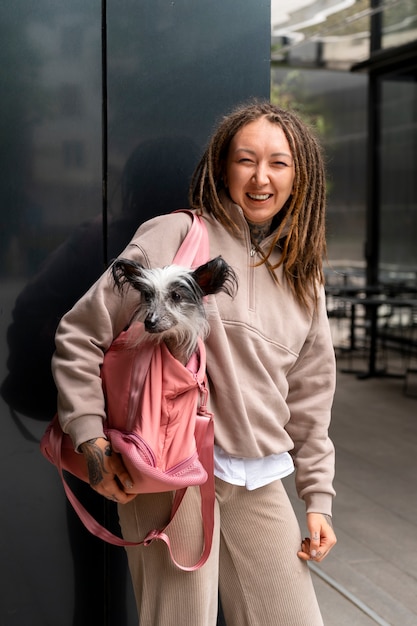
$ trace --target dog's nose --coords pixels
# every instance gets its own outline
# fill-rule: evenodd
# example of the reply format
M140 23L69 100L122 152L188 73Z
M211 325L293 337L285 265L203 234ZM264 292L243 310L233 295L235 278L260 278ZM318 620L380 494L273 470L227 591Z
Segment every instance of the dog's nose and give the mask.
M144 323L145 329L148 332L155 332L158 322L157 318L153 317L150 317L145 319Z

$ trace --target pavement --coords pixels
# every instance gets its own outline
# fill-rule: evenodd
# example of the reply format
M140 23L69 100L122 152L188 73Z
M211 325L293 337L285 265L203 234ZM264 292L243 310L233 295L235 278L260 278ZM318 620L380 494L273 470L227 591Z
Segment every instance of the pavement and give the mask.
M336 447L336 469L335 486L337 494L334 503L334 526L339 541L328 557L320 564L312 564L312 575L321 607L325 626L417 626L417 617L417 378L409 384L408 391L413 397L404 394L404 379L398 375L401 371L401 363L391 357L385 364L388 368L378 376L363 379L354 374L342 373L348 357L342 354L338 358L338 381L330 433ZM291 478L287 478L286 484L304 532L305 528L303 504L296 497ZM358 359L353 369L366 369L366 362Z

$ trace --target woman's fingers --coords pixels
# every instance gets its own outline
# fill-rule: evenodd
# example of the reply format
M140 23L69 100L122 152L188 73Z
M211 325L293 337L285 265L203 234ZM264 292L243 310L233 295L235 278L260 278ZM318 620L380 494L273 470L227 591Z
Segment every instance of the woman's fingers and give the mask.
M114 452L109 441L104 438L97 438L86 442L82 444L81 449L86 458L90 484L93 489L108 499L124 504L132 500L136 494L126 492L133 487L133 482L123 463L121 456Z

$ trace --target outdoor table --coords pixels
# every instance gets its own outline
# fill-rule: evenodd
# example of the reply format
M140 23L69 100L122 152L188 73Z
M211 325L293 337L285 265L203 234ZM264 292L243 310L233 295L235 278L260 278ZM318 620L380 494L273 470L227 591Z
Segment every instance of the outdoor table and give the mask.
M366 308L369 321L369 346L367 370L363 371L351 370L342 370L345 372L358 374L358 378L365 379L365 378L386 376L393 377L404 377L405 374L393 374L383 370L377 369L376 361L378 336L379 332L378 324L380 307L385 306L389 306L401 308L406 307L412 309L417 307L417 299L413 298L400 297L400 293L395 297L386 297L380 294L362 296L334 295L334 297L339 298L344 302L350 304L350 339L351 349L355 349L356 313L356 307L360 305Z

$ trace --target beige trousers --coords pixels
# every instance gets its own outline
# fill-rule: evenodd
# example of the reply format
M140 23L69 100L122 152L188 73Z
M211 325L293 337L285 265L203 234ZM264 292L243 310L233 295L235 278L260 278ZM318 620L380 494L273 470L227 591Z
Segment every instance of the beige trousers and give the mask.
M128 560L136 598L140 626L215 626L217 618L218 589L227 626L324 626L307 565L296 556L301 542L300 529L293 510L281 481L276 481L264 487L251 491L216 479L215 531L212 550L208 561L199 571L183 572L172 564L167 547L163 542L155 542L148 546L127 547ZM189 488L169 532L175 558L182 564L191 564L197 561L202 549L202 533L199 488ZM162 526L169 516L172 500L172 493L140 495L129 504L119 506L120 521L124 538L137 541L142 539L151 528Z

